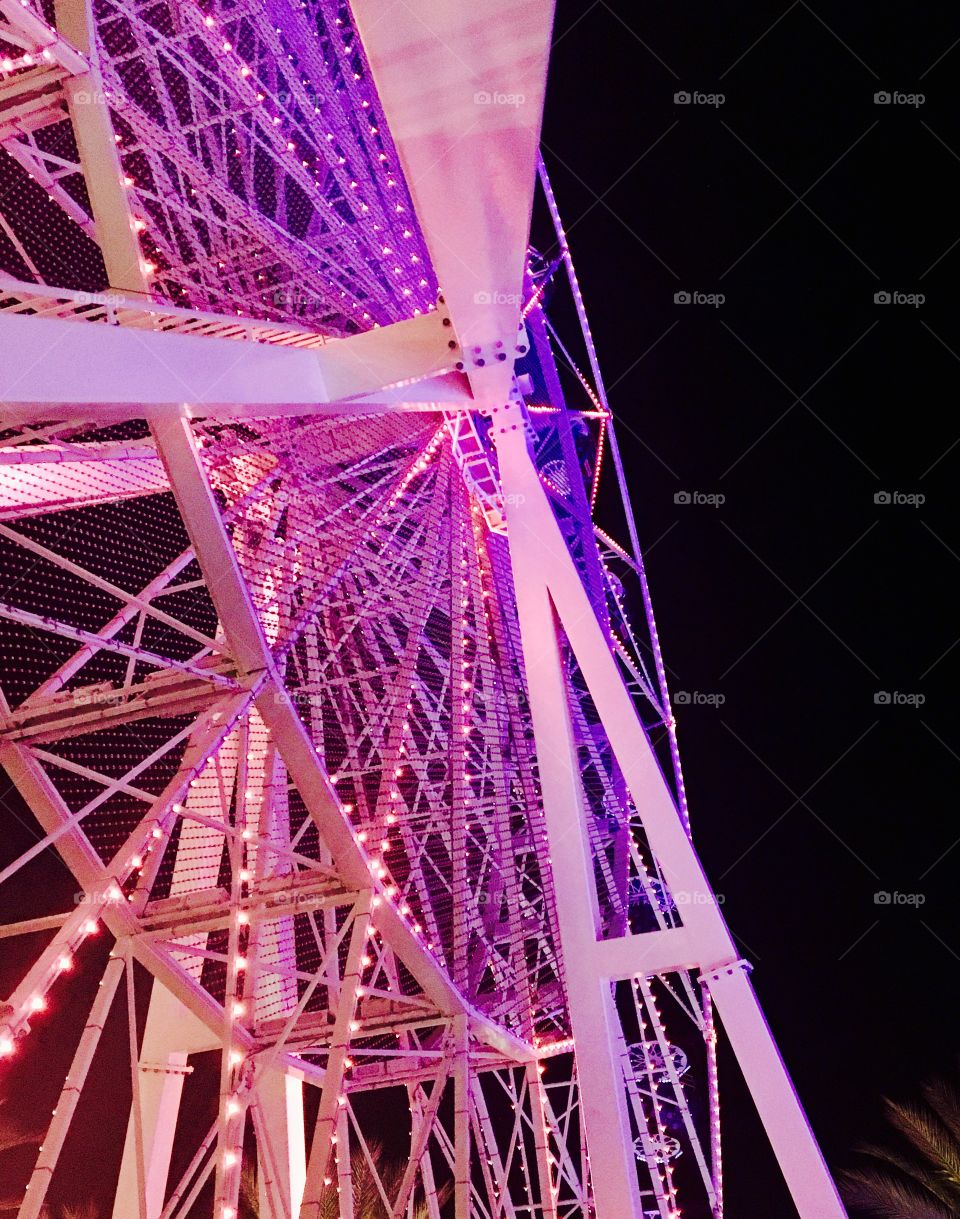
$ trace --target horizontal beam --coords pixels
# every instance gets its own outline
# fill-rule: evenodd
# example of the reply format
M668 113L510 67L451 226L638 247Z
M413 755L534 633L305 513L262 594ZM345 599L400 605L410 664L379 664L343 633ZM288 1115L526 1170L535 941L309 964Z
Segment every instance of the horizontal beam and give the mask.
M159 457L145 446L139 449L136 456L128 456L129 450L119 449L116 456L71 455L69 450L51 446L13 448L0 454L0 521L12 521L36 515L162 493L169 489ZM38 418L38 407L30 407L31 418ZM68 478L66 464L70 464Z
M595 947L597 974L612 981L644 977L698 967L700 963L700 955L695 942L684 927L676 927L598 941Z
M470 401L465 379L452 371L459 356L448 326L436 311L311 349L63 320L0 313L0 349L13 355L0 366L0 418L11 422L32 421L56 406L98 422L131 417L158 419L187 414L200 417L230 417L309 413L316 410L348 414L364 410L435 409L433 403Z

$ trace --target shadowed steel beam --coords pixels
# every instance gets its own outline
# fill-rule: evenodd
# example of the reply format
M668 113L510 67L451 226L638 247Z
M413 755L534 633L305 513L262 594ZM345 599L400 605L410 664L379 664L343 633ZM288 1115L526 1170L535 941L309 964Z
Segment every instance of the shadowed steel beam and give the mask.
M396 0L353 0L352 8L443 296L455 326L476 398L505 399L512 380L520 314L522 281L531 215L553 9L552 0L489 0L480 6L468 0Z

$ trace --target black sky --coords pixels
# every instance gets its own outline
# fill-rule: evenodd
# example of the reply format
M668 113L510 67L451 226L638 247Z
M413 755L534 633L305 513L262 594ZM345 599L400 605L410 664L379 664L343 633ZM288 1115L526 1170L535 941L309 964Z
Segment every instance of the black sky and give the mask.
M723 705L676 707L696 839L797 1085L832 1166L851 1165L855 1142L881 1133L880 1096L914 1094L928 1073L955 1071L957 974L960 940L954 909L959 853L954 791L960 768L956 706L960 651L954 607L960 547L955 515L960 429L957 419L960 136L955 99L960 14L946 5L778 3L653 5L560 0L543 146L564 217L616 414L673 691L720 694ZM741 1089L730 1081L724 1113L730 1216L792 1216ZM677 291L725 294L721 307L674 304ZM676 504L681 491L726 496L721 507ZM923 905L876 905L875 892L921 894ZM722 105L674 103L679 91L725 95ZM922 305L874 303L881 292L925 295ZM924 94L923 103L875 104L874 93ZM923 696L923 705L876 703L877 692ZM926 497L920 505L874 502L878 492Z

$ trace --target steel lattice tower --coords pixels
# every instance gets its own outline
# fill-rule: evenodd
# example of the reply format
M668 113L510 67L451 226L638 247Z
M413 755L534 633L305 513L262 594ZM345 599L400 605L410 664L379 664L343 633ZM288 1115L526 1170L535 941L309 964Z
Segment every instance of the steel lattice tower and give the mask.
M0 1011L4 1090L13 1106L55 1109L17 1215L33 1219L65 1191L83 1106L102 1090L118 1029L130 1072L109 1085L128 1122L103 1129L114 1219L234 1219L253 1203L270 1219L360 1219L358 1173L394 1219L620 1219L723 1214L716 1011L732 1044L802 1219L836 1219L844 1214L692 845L663 663L628 500L622 546L592 520L600 478L623 476L612 420L556 202L537 152L552 12L548 0L402 0L0 0L0 761L23 804L0 879L8 995ZM550 281L564 281L582 323L583 372L553 329L541 302ZM539 203L556 227L555 261L528 246L538 175ZM403 1170L388 1174L375 1142L387 1131L402 1145ZM49 878L50 847L66 866L60 886ZM42 1060L54 1027L58 1078Z

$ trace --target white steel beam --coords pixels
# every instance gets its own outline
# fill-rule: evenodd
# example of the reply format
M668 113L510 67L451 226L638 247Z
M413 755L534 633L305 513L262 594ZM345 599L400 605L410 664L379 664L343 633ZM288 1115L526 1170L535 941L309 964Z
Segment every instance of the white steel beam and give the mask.
M260 1081L254 1107L258 1148L259 1171L258 1192L263 1219L288 1219L299 1212L306 1178L306 1157L304 1115L303 1074L297 1071L270 1072Z
M548 833L564 979L575 1043L582 1116L590 1154L591 1180L599 1219L640 1219L642 1207L617 1041L620 1025L609 982L598 970L597 955L599 919L577 750L569 714L566 678L552 607L543 572L544 557L557 549L553 539L517 528L515 512L509 515L508 524L517 606L537 754L541 761L542 798ZM506 494L514 494L507 446L500 446L500 465Z
M353 0L354 12L442 290L460 341L474 394L493 410L518 606L558 900L558 915L597 1204L601 1219L639 1215L640 1202L617 1049L619 1021L611 996L611 980L633 967L638 975L690 964L693 956L702 967L736 962L736 952L563 539L529 453L519 401L505 406L511 383L521 278L526 247L551 13L551 4L501 0L478 11L463 0L437 5L425 0L407 0L388 11L371 0ZM664 930L648 947L640 936L599 956L597 898L555 610L559 613L672 893L685 895L683 936ZM746 976L737 966L710 976L720 1010L738 1023L740 1048L755 1061L745 1072L803 1219L843 1216L843 1208L754 1001L752 1020Z
M140 1077L140 1122L145 1155L145 1191L147 1219L157 1219L163 1208L183 1086L189 1072L188 1053L209 1049L211 1032L163 986L154 982L137 1067ZM136 1133L132 1104L113 1213L115 1219L126 1219L136 1213L138 1188Z
M123 176L119 171L119 161L100 68L92 3L88 0L55 0L57 31L86 59L87 71L69 76L62 84L76 141L84 166L87 190L109 281L113 287L145 298L145 270L127 201ZM114 218L114 223L101 225L101 218Z
M558 915L595 1191L601 1219L634 1213L606 1195L610 1184L597 1159L610 1157L609 1117L600 1117L594 1106L606 1094L605 1105L619 1104L624 1088L611 1077L617 1060L615 1042L604 1039L602 1013L583 1010L598 989L609 996L611 979L625 976L632 957L635 976L698 965L718 1009L800 1215L805 1219L844 1219L844 1209L770 1033L715 898L684 827L610 648L570 555L530 454L518 400L494 410L494 431L503 486L526 670L539 757L551 760L543 769L544 804L558 894ZM641 820L651 849L682 912L683 928L627 937L617 945L597 943L597 929L583 913L597 908L592 859L566 705L568 696L557 622L564 628ZM644 946L652 934L653 952Z
M325 1182L333 1150L339 1109L346 1103L346 1095L341 1093L350 1041L359 1024L356 1017L367 940L372 930L370 918L370 891L360 895L354 908L350 941L344 965L320 1101L307 1168L306 1180L299 1212L300 1219L320 1219Z
M516 353L524 266L531 214L553 10L552 0L489 0L480 6L468 0L394 0L352 0L352 8L444 299L452 317L475 396L495 400L507 397Z
M146 445L133 449L126 446L75 446L33 445L3 451L0 455L0 520L18 520L35 515L160 493L167 489L164 473L156 453Z
M457 1017L453 1024L454 1045L453 1051L454 1113L454 1219L470 1219L471 1176L470 1171L471 1139L470 1069L468 1028L464 1017Z
M452 333L436 311L309 350L276 345L0 313L0 348L17 355L0 365L0 417L9 422L32 421L54 408L101 422L125 418L161 418L185 414L228 418L321 412L355 414L362 410L434 410L436 402L470 403L463 379L452 369L459 355L448 347Z

